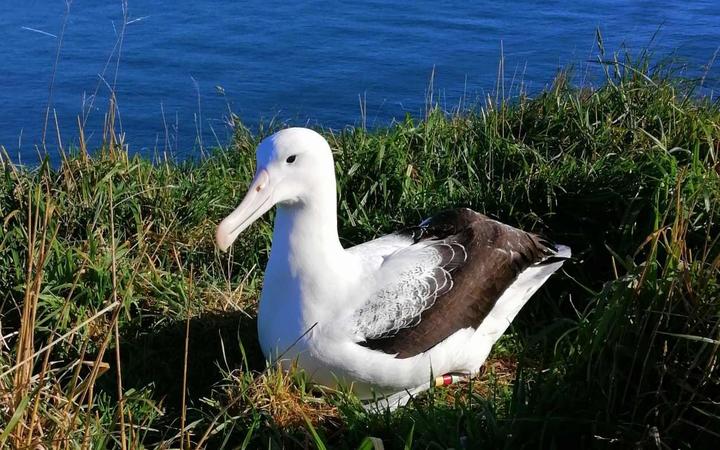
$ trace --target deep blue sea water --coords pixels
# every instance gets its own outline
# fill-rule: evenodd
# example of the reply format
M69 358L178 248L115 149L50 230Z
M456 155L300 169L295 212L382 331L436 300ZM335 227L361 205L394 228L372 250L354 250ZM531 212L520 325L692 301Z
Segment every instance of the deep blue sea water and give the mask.
M720 60L706 70L720 46L720 5L717 0L681 1L600 0L595 2L561 1L468 2L418 0L401 5L375 1L350 3L193 0L128 0L125 20L122 0L71 1L66 22L67 3L63 0L5 2L0 15L0 142L13 157L26 163L36 160L36 146L42 142L46 107L52 108L46 134L47 149L57 149L56 116L64 146L77 142L78 116L83 121L90 148L99 143L111 85L116 89L121 128L132 151L153 155L168 150L180 158L199 154L199 135L205 148L227 140L229 110L252 127L270 119L338 128L348 125L382 126L407 113L422 114L432 71L435 99L449 110L463 101L471 103L495 90L502 48L506 96L516 92L521 79L528 92L536 92L550 83L559 69L573 63L578 82L600 83L596 66L586 61L597 58L596 29L601 31L607 51L619 50L624 44L634 54L648 46L658 60L671 55L687 76L700 76L707 72L706 87L711 90L720 87ZM55 62L60 36L62 40L57 67ZM49 88L54 73L52 96Z

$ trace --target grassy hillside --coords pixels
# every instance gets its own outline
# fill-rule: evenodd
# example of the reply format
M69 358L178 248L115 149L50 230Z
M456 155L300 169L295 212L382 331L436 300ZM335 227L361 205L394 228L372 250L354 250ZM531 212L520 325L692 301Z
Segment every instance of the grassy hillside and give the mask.
M54 167L23 168L3 160L0 194L0 445L15 448L143 448L280 448L287 447L390 448L628 448L711 448L720 438L720 108L716 100L694 96L693 84L661 73L614 64L602 89L576 89L560 77L552 88L535 98L448 115L435 109L423 121L410 118L387 129L325 132L335 154L339 188L340 233L349 247L449 206L466 206L572 246L575 257L531 301L496 347L482 375L468 383L431 391L393 414L367 414L350 394L309 386L298 373L284 374L264 364L256 342L255 307L270 244L271 216L242 235L231 255L219 254L213 242L215 224L238 203L254 171L254 148L265 132L252 134L238 124L233 144L196 163L154 163L131 155L114 140L91 157L82 148Z

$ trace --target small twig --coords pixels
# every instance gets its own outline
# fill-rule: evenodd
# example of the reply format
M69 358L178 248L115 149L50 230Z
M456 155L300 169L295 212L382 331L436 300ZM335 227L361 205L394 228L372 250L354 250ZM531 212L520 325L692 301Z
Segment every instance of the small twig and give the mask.
M183 385L181 405L181 425L180 429L181 435L180 449L185 449L184 441L185 435L186 411L187 376L189 348L190 317L189 312L187 312L185 332L184 362L183 365Z
M43 148L47 153L46 142L46 136L50 110L52 103L53 92L56 75L59 62L62 45L66 27L68 22L72 0L66 0L66 8L62 24L61 31L59 35L55 58L48 91L48 100L45 115L42 136L42 144Z

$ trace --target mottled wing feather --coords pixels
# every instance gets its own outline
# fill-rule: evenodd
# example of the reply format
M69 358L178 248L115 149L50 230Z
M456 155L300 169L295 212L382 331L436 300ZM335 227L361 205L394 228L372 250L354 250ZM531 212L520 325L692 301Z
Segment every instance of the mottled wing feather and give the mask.
M355 334L366 339L379 339L392 336L402 329L415 326L420 322L422 312L432 307L438 297L449 291L452 287L451 272L465 262L466 254L463 246L451 241L434 239L399 250L388 257L379 270L380 278L378 285L384 286L372 295L362 307L354 313Z
M426 251L437 246L447 246L451 249L463 248L463 258L456 258L446 249L444 258L426 259L419 270L404 272L398 280L373 294L355 316L356 332L361 338L361 345L395 355L399 358L411 357L428 350L462 328L477 328L493 307L498 299L523 270L554 255L555 249L551 243L537 236L498 222L468 209L458 209L443 212L404 232L413 235L414 244L388 257L381 270L391 269L394 258L417 256L414 252ZM436 265L431 267L428 262L433 261Z

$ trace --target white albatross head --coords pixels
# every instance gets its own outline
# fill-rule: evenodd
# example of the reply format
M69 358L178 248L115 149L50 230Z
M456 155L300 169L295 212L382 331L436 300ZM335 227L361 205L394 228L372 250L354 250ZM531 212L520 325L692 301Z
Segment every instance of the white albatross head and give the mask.
M335 185L333 157L328 143L319 133L306 128L288 128L275 133L262 141L256 150L256 173L246 195L237 208L220 223L216 232L216 242L219 249L225 252L244 230L276 204L287 206L307 203L318 196L331 195L335 202Z

